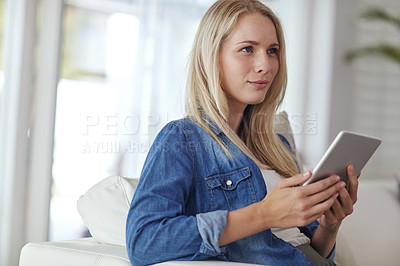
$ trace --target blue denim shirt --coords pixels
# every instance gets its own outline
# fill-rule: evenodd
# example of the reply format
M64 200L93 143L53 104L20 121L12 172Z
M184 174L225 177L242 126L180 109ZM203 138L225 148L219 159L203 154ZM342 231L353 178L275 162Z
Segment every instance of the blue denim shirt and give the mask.
M218 143L203 129L186 119L182 119L168 123L157 136L149 152L142 171L138 186L134 195L128 215L126 227L126 238L128 254L133 266L147 265L170 260L219 260L270 265L313 265L297 248L277 237L269 229L221 247L218 243L226 225L228 212L238 209L263 200L267 192L261 172L256 164L239 150L216 126L211 129L226 144L232 154L229 159ZM316 221L298 229L311 239L318 225ZM280 136L286 146L289 143Z

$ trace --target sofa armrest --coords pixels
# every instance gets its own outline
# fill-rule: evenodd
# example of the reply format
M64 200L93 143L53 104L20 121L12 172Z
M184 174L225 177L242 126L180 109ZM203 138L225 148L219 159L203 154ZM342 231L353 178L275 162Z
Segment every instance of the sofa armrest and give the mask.
M69 266L73 265L84 266L131 266L126 250L126 246L122 246L103 244L98 242L92 238L82 238L73 240L50 242L45 242L29 243L24 246L21 252L20 259L20 266L55 266ZM226 266L230 265L235 266L249 266L255 264L237 263L218 261L171 261L158 264L160 266L218 266Z
M82 238L73 240L52 242L39 242L26 244L21 251L20 260L20 266L29 266L38 265L45 266L56 265L60 266L81 265L96 265L103 266L107 265L124 266L130 266L131 264L127 255L126 248L122 246L117 246L97 243L93 238Z

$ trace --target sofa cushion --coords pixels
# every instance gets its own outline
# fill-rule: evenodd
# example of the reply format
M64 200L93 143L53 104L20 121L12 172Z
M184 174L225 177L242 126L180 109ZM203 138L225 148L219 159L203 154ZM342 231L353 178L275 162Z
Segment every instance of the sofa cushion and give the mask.
M129 210L130 204L132 198L138 182L138 179L132 179L119 176L110 176L101 181L88 190L85 194L80 197L77 203L77 209L81 216L84 223L88 228L93 238L102 243L116 245L125 246L125 234L126 218Z
M101 244L92 238L84 238L80 239L54 242L43 242L29 243L24 246L21 252L19 266L34 266L38 265L43 266L54 266L52 265L63 266L79 265L90 266L107 266L111 265L116 266L130 266L131 264L128 257L127 252L125 247L105 244Z
M52 242L43 242L29 243L24 246L21 252L19 266L55 266L53 265L62 266L131 266L125 247L98 243L97 241L92 238L82 238L80 239ZM254 266L254 264L239 263L219 261L168 261L154 265L161 266L245 266Z
M296 147L294 137L290 123L287 113L284 111L281 112L276 114L274 122L275 132L285 137L289 144L292 150L294 157L301 172L303 171L302 159Z

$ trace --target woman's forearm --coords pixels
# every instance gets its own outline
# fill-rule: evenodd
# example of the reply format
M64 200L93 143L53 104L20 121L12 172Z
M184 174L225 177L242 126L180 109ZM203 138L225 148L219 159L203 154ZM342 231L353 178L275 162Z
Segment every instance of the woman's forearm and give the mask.
M330 229L326 229L324 228L320 225L315 232L313 237L312 240L311 245L322 257L327 258L331 252L335 244L337 235L339 230L340 224L338 224L337 227Z
M225 229L219 241L219 245L223 246L243 238L260 232L267 229L276 227L287 228L307 225L318 218L331 207L336 197L336 192L339 188L338 178L334 176L325 179L305 187L295 187L303 183L309 178L310 174L305 173L281 180L266 196L262 201L255 203L244 208L229 212ZM325 232L321 232L323 237L328 234Z
M229 212L227 218L227 223L219 242L219 246L221 247L238 240L246 237L260 232L267 229L267 227L264 223L262 218L260 218L258 205L261 203L255 203L244 208Z

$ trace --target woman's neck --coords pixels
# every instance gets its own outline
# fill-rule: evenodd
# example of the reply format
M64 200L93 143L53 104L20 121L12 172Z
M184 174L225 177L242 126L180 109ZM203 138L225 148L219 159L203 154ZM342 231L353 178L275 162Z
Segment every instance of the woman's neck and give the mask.
M239 102L227 96L228 100L229 115L228 116L228 124L231 129L237 134L238 134L238 130L243 118L243 115L247 105Z
M230 112L229 115L228 120L228 124L231 129L237 134L238 132L239 127L242 121L243 116L243 112Z

